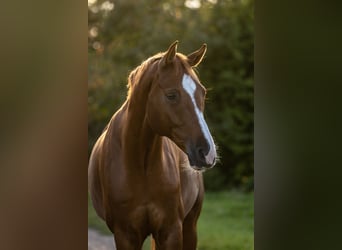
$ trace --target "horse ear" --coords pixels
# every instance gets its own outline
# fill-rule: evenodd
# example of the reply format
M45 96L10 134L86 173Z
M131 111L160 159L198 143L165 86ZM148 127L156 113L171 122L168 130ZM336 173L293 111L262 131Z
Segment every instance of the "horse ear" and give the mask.
M163 57L161 62L163 66L164 66L172 62L173 62L174 59L176 55L177 51L178 40L177 40L171 44Z
M201 62L205 54L207 49L207 45L204 43L198 50L188 55L187 54L188 62L190 65L190 66L194 67L198 66Z

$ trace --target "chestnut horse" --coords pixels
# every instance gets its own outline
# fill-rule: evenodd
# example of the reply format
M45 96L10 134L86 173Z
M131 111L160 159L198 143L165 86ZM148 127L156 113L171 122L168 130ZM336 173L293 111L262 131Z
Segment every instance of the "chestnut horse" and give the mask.
M193 69L201 62L206 50L206 44L202 45L200 49L186 56L177 52L178 40L170 46L166 52L157 54L148 59L130 73L128 80L128 98L121 107L113 116L94 146L90 159L88 172L90 193L94 207L98 215L104 220L114 236L115 243L118 250L137 250L141 248L145 239L152 233L152 248L170 250L196 250L197 240L196 225L202 205L204 193L203 181L201 172L212 167L215 163L217 158L215 145L203 115L206 90L200 82Z

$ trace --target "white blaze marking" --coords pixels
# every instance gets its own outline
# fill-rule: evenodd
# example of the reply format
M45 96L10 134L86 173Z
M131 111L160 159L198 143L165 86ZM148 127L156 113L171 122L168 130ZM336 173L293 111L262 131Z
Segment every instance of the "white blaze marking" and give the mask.
M182 85L184 89L189 95L194 105L194 109L198 119L202 132L208 143L210 147L210 149L208 153L205 157L207 164L214 164L214 163L216 156L216 151L214 142L204 118L203 114L198 107L195 98L196 84L190 76L186 74L183 75Z

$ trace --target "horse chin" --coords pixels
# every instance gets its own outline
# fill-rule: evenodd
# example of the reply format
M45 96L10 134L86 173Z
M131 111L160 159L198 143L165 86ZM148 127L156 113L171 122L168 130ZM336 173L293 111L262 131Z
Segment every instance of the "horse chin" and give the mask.
M190 165L191 168L196 171L200 172L204 172L208 169L206 168L198 167L196 166Z
M195 161L197 160L191 159L193 158L188 155L189 164L192 169L197 171L204 172L212 167L213 166L206 167L208 166L201 166Z

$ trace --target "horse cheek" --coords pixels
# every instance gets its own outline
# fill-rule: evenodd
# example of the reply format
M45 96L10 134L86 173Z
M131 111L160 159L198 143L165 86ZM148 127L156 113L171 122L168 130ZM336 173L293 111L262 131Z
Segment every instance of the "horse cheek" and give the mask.
M147 112L147 118L150 126L155 133L161 136L168 136L170 131L170 130L168 127L169 123L165 114L160 107L160 105L151 105Z

